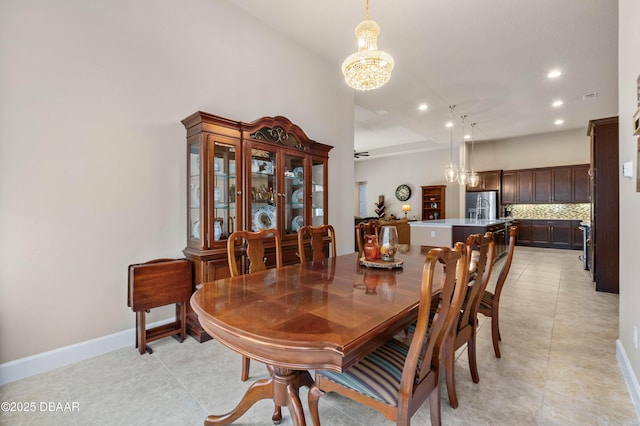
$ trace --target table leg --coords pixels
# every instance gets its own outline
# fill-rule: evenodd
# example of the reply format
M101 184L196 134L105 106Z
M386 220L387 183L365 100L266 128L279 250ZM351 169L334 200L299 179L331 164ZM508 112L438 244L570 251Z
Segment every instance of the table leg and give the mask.
M228 413L219 416L209 415L205 421L205 425L224 425L232 423L239 418L252 406L258 401L264 399L273 399L276 408L272 417L273 423L278 424L281 420L281 407L287 406L295 426L306 426L303 408L299 395L299 386L315 387L313 379L308 372L275 367L270 367L271 378L259 380L252 384L236 407Z

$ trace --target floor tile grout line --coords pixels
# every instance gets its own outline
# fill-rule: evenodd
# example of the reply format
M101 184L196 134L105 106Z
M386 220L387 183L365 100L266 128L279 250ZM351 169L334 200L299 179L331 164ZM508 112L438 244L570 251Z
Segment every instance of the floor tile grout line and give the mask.
M62 373L65 392L67 396L67 401L71 401L71 397L70 388L68 380L68 374L66 370L66 367L61 367L60 369ZM75 410L71 413L73 414L74 422L75 426L78 426L78 421L77 416Z
M154 356L158 361L174 378L180 385L188 394L202 409L207 414L207 408L203 406L203 404L189 389L175 374L172 369L168 366L159 358L155 352L151 355Z

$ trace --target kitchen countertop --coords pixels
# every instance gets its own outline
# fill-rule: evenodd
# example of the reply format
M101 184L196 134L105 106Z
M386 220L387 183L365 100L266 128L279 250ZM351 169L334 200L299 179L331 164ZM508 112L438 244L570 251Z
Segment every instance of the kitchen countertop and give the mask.
M512 219L479 219L457 218L453 218L451 219L444 219L423 221L409 222L410 227L434 227L449 228L453 226L489 226L499 224L504 224Z
M549 217L543 218L539 217L533 218L517 217L513 217L511 218L507 218L511 221L516 220L528 220L543 221L547 220L560 221L583 221L584 219L578 217L576 218L557 218ZM587 222L590 220L586 220Z

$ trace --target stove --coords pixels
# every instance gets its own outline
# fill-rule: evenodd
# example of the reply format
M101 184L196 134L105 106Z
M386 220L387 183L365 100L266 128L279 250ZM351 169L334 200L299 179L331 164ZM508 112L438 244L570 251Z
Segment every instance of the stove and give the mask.
M590 270L590 263L588 246L590 241L590 231L591 227L590 222L586 222L582 221L579 228L583 234L583 246L582 255L579 256L580 260L582 261L584 270Z

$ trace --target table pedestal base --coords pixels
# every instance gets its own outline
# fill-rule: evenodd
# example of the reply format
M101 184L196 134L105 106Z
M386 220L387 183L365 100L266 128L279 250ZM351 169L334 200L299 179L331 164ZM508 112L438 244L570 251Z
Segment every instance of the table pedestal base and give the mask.
M205 421L205 425L227 425L238 419L252 406L257 402L264 399L273 399L275 408L272 418L274 424L279 424L282 418L281 407L287 407L292 417L295 426L305 426L306 424L302 405L299 396L299 387L304 386L309 388L310 395L320 392L308 371L301 371L269 366L270 378L256 381L248 389L242 399L234 409L227 413L219 416L209 415ZM320 425L319 418L313 418L313 425Z

